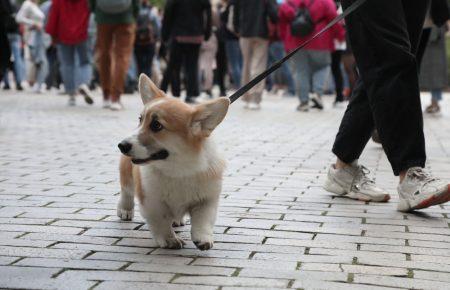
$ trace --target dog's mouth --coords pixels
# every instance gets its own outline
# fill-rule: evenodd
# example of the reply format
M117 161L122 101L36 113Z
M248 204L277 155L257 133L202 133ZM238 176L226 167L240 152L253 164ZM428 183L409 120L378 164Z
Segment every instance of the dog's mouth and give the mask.
M150 157L143 159L132 159L132 163L137 164L142 164L150 161L163 160L169 157L169 153L167 150L163 149L159 151L150 155Z

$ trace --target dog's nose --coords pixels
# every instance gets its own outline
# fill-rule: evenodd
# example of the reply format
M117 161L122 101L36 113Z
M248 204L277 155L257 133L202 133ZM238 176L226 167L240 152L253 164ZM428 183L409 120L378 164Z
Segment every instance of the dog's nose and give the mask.
M120 150L123 154L127 154L131 149L132 148L132 144L126 141L122 141L122 142L118 144L118 146Z

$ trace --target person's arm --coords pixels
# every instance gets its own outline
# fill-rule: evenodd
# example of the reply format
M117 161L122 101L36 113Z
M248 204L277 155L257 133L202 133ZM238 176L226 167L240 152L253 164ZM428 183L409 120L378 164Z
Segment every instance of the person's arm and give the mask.
M88 2L90 11L93 12L95 11L96 4L96 0L89 0Z
M328 2L323 2L325 6L320 9L324 12L323 21L327 24L332 21L332 20L338 16L337 9L336 5L335 5L334 1L330 0L326 1ZM333 37L339 41L343 42L345 39L345 30L343 27L342 23L338 23L332 27L331 30L333 34Z
M28 18L27 16L30 11L32 8L30 5L32 4L27 1L25 1L19 10L16 15L16 21L21 24L24 24L29 26L38 25L38 23L32 19Z
M163 42L167 42L169 39L171 34L173 19L173 0L168 0L166 3L164 10L164 14L163 16L161 34Z
M241 14L240 7L240 0L231 0L230 10L231 9L233 9L233 24L235 33L240 34L240 12Z
M46 32L52 36L52 39L57 41L56 36L57 38L57 30L59 17L60 11L60 7L59 0L53 0L50 9L47 24L45 28Z
M137 19L139 15L140 6L139 5L139 0L133 0L133 4L132 6L134 19L137 20Z
M295 16L295 12L294 8L290 5L286 3L284 3L280 6L278 14L278 22L280 37L284 41L287 37L290 24L294 18Z
M272 23L277 23L278 21L278 6L275 0L267 0L267 9L269 18Z
M212 31L212 8L210 3L209 0L206 0L205 3L204 10L205 16L205 28L204 37L206 41L210 38Z

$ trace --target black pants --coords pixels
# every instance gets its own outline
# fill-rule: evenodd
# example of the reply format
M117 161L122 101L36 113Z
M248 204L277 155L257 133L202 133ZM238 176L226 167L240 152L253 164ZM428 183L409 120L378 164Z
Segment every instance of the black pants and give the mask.
M371 133L374 128L378 130L384 149L395 175L411 167L417 166L424 167L426 159L425 146L416 57L417 50L421 35L424 20L429 1L391 0L376 0L367 2L347 18L346 22L350 40L360 74L350 102L341 123L333 148L333 153L344 162L349 163L359 158L370 137ZM344 8L349 6L355 0L343 0Z
M151 77L152 69L153 59L155 52L155 44L148 44L146 45L135 45L134 50L136 58L138 71L139 76L142 73L146 74L149 77Z
M167 70L170 72L172 91L176 97L180 95L179 83L181 68L184 67L185 77L185 85L187 93L187 100L193 97L199 96L198 62L199 58L200 44L184 43L173 41L170 48L170 57ZM177 88L173 86L179 86Z
M338 50L337 50L331 53L331 69L335 85L336 96L335 101L336 102L341 102L344 100L343 91L343 79L341 67L341 61L342 51Z
M216 61L217 65L216 72L216 79L220 89L220 96L226 96L225 78L227 73L227 59L225 47L225 42L220 40L218 42L218 48L216 56Z

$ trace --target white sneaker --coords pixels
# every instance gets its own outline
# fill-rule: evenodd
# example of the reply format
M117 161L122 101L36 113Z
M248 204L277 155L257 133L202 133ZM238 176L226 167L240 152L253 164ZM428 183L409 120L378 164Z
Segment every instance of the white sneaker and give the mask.
M313 104L311 107L312 108L316 108L320 110L323 110L324 108L323 102L320 96L316 94L314 94L311 99L311 100Z
M419 167L413 167L408 170L404 179L399 185L398 188L399 198L398 211L409 211L426 208L435 205L441 204L450 201L450 184L432 176Z
M93 98L91 92L86 84L83 84L79 86L78 90L81 95L83 95L84 99L87 104L92 105L94 103Z
M74 106L76 105L76 99L74 95L70 95L72 96L69 96L68 105L69 106L73 107Z
M390 199L390 195L384 190L376 186L373 180L368 177L369 171L365 166L358 165L356 161L350 166L342 169L336 169L334 164L330 166L327 176L327 179L323 187L326 190L335 194L353 199L364 201L386 202Z
M110 110L115 111L119 111L124 109L123 105L119 102L112 102L110 106Z
M109 109L111 106L111 101L108 99L103 99L103 103L102 108L107 109Z
M261 108L260 104L256 103L249 103L248 108L250 110L260 110Z

